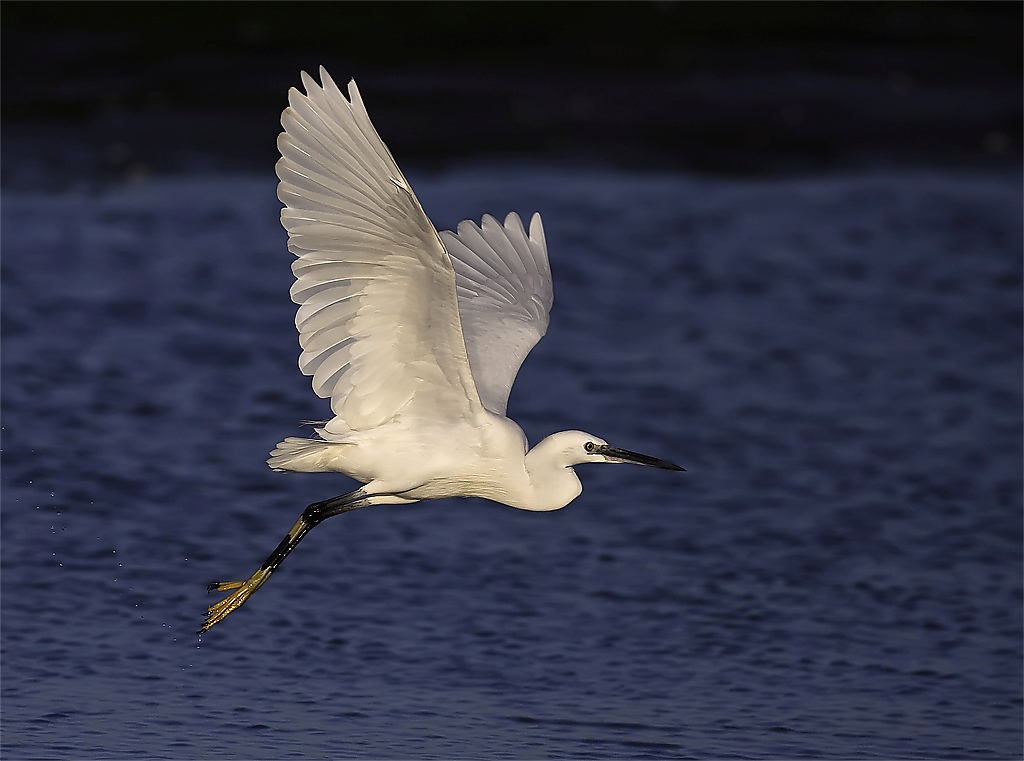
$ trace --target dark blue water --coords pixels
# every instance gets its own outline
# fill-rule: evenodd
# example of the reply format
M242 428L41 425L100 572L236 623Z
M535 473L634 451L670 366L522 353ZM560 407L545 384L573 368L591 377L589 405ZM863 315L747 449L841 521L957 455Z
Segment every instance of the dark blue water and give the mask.
M208 581L247 575L269 553L306 504L352 488L342 476L275 475L263 463L270 447L328 411L297 370L289 265L272 176L153 179L138 185L48 194L5 190L2 207L2 744L5 758L900 758L1019 758L1022 752L1021 183L1020 174L870 174L747 182L562 170L479 168L410 178L440 227L488 212L543 213L556 283L551 330L524 365L508 408L534 442L553 430L582 427L619 445L679 461L686 474L622 467L580 468L585 493L562 512L535 515L469 499L357 511L320 526L251 602L198 641Z

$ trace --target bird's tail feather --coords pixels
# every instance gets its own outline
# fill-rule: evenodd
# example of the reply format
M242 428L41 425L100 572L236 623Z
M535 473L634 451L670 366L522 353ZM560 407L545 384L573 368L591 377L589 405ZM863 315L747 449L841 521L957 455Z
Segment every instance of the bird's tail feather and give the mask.
M270 452L270 458L266 461L272 469L279 471L306 472L322 472L329 469L324 467L324 461L329 456L331 448L339 446L334 443L316 439L289 437L277 444L276 448Z

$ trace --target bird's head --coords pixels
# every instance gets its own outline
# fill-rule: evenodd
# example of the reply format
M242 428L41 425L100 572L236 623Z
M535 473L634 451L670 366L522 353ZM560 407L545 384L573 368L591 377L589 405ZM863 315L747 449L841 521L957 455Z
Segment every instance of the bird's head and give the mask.
M590 463L630 463L683 472L685 469L668 461L650 456L611 446L601 438L582 431L563 431L549 437L551 444L565 460L567 466Z
M564 431L550 435L537 444L526 456L526 467L533 488L530 498L515 506L525 509L538 511L555 510L565 506L581 493L582 485L574 470L574 466L587 463L633 463L670 470L680 471L684 469L668 461L614 447L599 437L580 431Z

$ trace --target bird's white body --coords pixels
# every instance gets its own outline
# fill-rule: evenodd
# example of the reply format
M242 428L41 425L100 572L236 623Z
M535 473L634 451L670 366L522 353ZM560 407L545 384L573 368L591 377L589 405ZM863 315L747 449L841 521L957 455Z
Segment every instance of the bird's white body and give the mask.
M303 440L288 452L288 470L299 472L340 472L364 483L363 492L377 497L376 501L400 503L457 496L484 498L525 510L546 511L563 507L581 493L582 485L571 467L574 448L582 452L584 440L604 444L601 439L579 432L563 432L549 436L529 451L526 437L518 425L506 417L484 411L479 421L432 421L397 419L368 432L352 434L348 443Z
M248 581L215 582L209 589L234 593L210 608L202 632L236 609L262 584L312 527L329 516L371 504L402 504L447 497L480 497L524 510L547 511L563 508L583 491L572 466L588 462L631 462L681 471L669 462L611 447L601 439L577 430L554 433L530 450L522 429L505 415L511 386L526 355L545 333L553 297L546 241L540 216L534 213L527 230L514 212L502 223L487 214L479 225L464 220L455 232L437 232L369 119L354 80L346 97L322 67L320 86L303 72L306 95L293 88L282 116L278 191L296 279L290 294L299 307L295 319L302 351L298 363L319 396L330 399L334 417L316 429L316 438L285 438L272 452L267 464L279 471L344 473L364 485L351 493L310 505L275 551Z

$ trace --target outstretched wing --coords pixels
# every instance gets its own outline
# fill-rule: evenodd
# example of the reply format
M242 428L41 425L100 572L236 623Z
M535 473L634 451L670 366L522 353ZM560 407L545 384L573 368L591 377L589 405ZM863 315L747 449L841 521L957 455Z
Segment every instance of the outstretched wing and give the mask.
M277 164L283 224L289 235L289 249L297 258L291 266L297 279L290 292L298 307L296 319L302 350L298 364L320 398L330 397L335 418L320 432L328 438L343 438L347 432L374 429L404 412L426 417L467 417L483 412L469 363L459 316L455 273L441 240L390 153L372 126L354 80L349 85L347 98L321 66L321 87L303 71L304 95L292 87L282 119L284 130L278 141L281 157Z
M552 283L545 238L540 215L533 215L528 236L517 213L510 213L502 224L488 214L483 217L481 227L470 221L460 222L457 232L443 231L440 236L451 257L456 275L458 302L469 361L480 397L485 408L496 414L505 415L509 394L516 375L527 354L546 332L553 300Z

